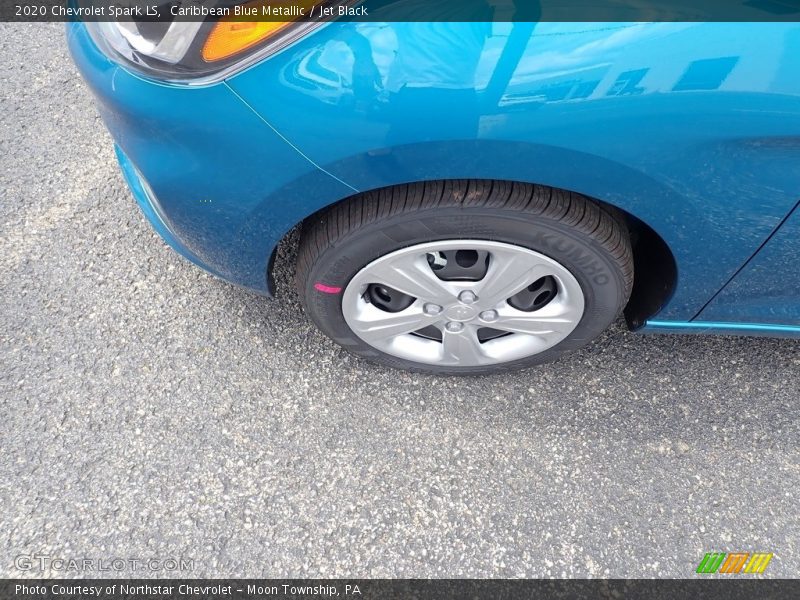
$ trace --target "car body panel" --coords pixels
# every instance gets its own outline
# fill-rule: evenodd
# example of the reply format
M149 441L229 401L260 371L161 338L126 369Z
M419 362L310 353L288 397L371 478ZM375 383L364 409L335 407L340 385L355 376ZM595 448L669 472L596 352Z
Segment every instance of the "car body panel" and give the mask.
M649 224L667 243L677 259L679 278L673 298L660 315L664 319L691 320L774 230L797 201L800 184L800 77L800 28L793 24L665 23L494 23L335 23L229 82L263 117L313 161L358 190L424 179L477 178L528 181L579 192L615 205Z
M724 322L736 321L750 323L800 326L800 209L796 208L787 220L760 250L724 289L720 292L698 316L697 321Z
M99 112L119 148L124 173L141 205L154 207L146 212L158 230L170 232L167 240L182 254L210 272L236 284L266 295L269 291L267 269L275 247L284 233L314 210L354 193L352 189L317 167L282 138L223 83L197 88L162 85L137 77L111 61L98 51L81 23L69 24L68 41L75 61L97 99ZM142 185L149 186L150 193L144 195Z
M673 297L644 331L742 331L759 325L747 322L760 313L719 308L743 298L738 280L758 265L772 286L781 279L788 248L770 245L794 234L776 230L800 198L800 24L666 23L332 23L223 83L194 87L159 84L132 74L99 53L80 22L68 25L70 47L80 70L97 97L101 114L116 142L126 178L156 229L187 258L228 281L269 294L267 271L276 245L289 229L319 209L364 190L419 180L473 178L526 181L576 191L618 207L648 224L667 243L677 262L678 278ZM762 314L775 335L793 335L792 327L784 331ZM701 325L692 322L713 298L701 317L710 321Z

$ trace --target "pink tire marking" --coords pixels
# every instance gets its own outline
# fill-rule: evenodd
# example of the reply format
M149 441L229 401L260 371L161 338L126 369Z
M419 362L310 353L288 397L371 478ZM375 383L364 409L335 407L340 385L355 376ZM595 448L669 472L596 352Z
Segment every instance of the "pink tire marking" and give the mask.
M314 284L314 288L318 291L325 293L332 294L337 294L341 292L343 288L339 287L326 285L322 283L318 282Z

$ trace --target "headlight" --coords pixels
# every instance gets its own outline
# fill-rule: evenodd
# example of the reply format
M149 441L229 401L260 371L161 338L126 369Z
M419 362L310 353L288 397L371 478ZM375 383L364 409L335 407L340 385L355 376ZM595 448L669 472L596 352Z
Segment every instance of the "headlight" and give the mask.
M190 9L182 9L180 2L169 2L159 8L169 21L153 20L138 20L86 23L89 34L101 50L112 59L146 76L160 80L190 84L203 84L218 80L248 66L286 46L321 25L323 21L318 18L308 19L311 10L320 15L319 7L350 3L346 1L293 0L290 5L304 9L304 15L298 15L288 21L260 21L251 15L260 15L262 8L281 4L262 0L247 2L209 0L190 4Z

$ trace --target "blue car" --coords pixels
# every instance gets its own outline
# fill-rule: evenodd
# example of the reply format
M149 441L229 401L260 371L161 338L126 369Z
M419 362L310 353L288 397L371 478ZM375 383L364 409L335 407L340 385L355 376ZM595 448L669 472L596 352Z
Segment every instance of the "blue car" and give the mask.
M482 374L506 371L550 361L591 341L622 314L633 331L800 336L800 25L792 23L610 22L307 22L237 23L232 17L211 17L201 23L69 23L68 45L114 139L121 170L144 213L168 245L213 275L268 297L274 293L271 272L279 241L300 226L296 287L309 318L334 341L359 356L393 367L441 374Z

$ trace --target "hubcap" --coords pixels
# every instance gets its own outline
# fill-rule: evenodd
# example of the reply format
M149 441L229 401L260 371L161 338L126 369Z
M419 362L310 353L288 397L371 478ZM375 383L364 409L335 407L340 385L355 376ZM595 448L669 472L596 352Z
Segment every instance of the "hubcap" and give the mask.
M359 338L382 352L412 361L441 366L476 366L502 363L537 354L559 343L576 328L584 312L584 297L578 281L567 269L552 259L529 249L505 243L479 240L451 240L420 244L393 252L373 261L356 274L347 286L341 299L345 322Z

